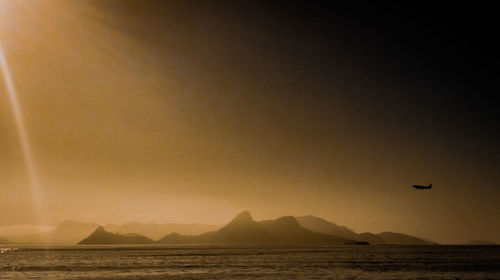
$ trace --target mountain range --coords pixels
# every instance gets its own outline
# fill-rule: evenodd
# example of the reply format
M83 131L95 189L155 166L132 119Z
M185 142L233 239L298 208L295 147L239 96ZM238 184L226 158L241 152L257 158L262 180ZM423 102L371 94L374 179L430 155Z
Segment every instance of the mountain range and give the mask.
M421 245L438 244L431 241L413 236L399 233L386 232L375 234L367 232L363 233L357 233L351 229L312 215L298 217L286 216L274 220L254 221L249 211L244 211L223 227L214 225L192 224L145 224L134 222L120 225L110 224L103 226L93 223L85 223L73 221L65 221L51 231L34 234L4 236L0 237L0 243L49 244L74 244L78 243L85 244L150 244L154 243L165 244L198 243L323 243L336 244L357 243L415 245Z
M399 233L384 232L379 234L365 233L358 234L346 227L337 225L324 219L312 216L295 217L285 216L274 220L254 221L249 211L244 211L220 229L197 235L187 235L173 232L164 236L154 243L161 244L203 244L226 243L304 243L341 244L389 244L412 245L423 245L438 244L433 242L416 237ZM124 234L107 232L103 227L99 227L87 238L83 240L78 244L152 244L154 241L144 236L136 234Z
M368 242L371 244L385 244L408 245L427 245L438 244L434 242L409 235L398 233L388 232L384 232L377 234L367 232L358 234L351 229L344 226L340 226L321 218L309 215L310 216L297 217L297 221L304 227L316 232L337 236L345 238Z
M135 222L131 222L120 225L110 224L105 225L104 228L106 231L122 233L128 233L132 232L143 235L150 238L155 240L159 239L168 233L177 232L181 234L192 235L201 234L209 231L213 231L221 227L218 225L199 224L195 223L188 224L172 223L162 224L150 223L146 224Z
M267 220L258 222L253 220L249 211L244 211L237 216L230 222L219 230L210 232L195 236L185 236L175 233L165 236L157 242L162 244L185 243L279 243L318 243L341 244L354 243L357 241L351 239L315 232L301 226L295 217L289 216L282 217L274 220Z
M65 221L60 224L54 229L46 232L3 236L3 239L10 243L23 244L60 244L62 245L75 244L88 236L101 225L97 224L74 221ZM132 232L156 240L172 232L178 232L182 234L199 234L219 228L220 226L215 225L193 224L180 224L176 223L160 224L148 223L150 224L144 224L136 222L131 222L120 225L112 224L108 224L103 227L106 231L124 234Z
M247 210L238 215L230 222L218 230L212 231L197 235L182 235L178 233L173 233L166 235L155 243L161 244L203 244L226 243L316 243L339 244L346 244L357 243L353 240L326 234L314 232L301 226L298 222L295 217L289 216L282 217L275 220L254 221L251 215ZM106 231L101 225L88 237L79 242L79 244L91 245L114 244L152 244L154 241L144 236L136 234L129 234L113 233Z

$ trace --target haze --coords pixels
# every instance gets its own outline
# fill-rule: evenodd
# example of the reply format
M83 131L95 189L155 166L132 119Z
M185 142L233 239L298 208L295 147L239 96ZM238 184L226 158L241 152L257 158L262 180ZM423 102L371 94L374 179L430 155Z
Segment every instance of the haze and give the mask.
M107 224L132 221L222 224L246 208L259 220L288 215L316 215L361 232L395 231L416 235L440 242L454 243L483 238L500 243L499 203L499 171L498 123L493 120L488 99L480 98L487 87L468 75L468 65L449 64L447 59L466 50L459 41L454 50L430 49L411 35L393 43L385 31L391 23L375 23L375 28L359 20L365 11L351 19L340 10L324 11L316 5L255 2L124 1L0 0L0 41L13 78L39 179L39 196L33 194L5 81L0 82L0 227L54 225L69 219ZM475 83L477 98L463 98L458 95ZM412 184L431 184L435 187L429 191L414 191ZM403 44L415 42L414 49Z

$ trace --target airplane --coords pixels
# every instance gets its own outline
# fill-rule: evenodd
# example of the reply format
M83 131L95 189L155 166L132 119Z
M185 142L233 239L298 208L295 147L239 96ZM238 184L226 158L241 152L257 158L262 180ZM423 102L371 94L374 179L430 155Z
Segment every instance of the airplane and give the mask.
M432 184L427 185L429 186L415 185L413 185L413 188L418 189L432 189Z

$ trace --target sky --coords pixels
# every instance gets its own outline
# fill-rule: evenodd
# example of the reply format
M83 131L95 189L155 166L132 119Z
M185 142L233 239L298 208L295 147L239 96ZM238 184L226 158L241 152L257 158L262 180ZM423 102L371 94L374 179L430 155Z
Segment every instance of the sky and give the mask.
M0 226L53 225L68 219L102 223L143 222L196 222L221 225L243 210L249 210L257 221L287 215L316 215L361 232L393 231L411 234L447 244L482 239L500 242L499 203L500 193L500 137L495 96L493 18L487 8L456 6L335 4L305 1L241 1L79 0L0 0L0 41L15 89L36 172L36 185L30 178L6 81L0 81L0 185L2 196ZM419 191L410 186L433 183L433 190Z

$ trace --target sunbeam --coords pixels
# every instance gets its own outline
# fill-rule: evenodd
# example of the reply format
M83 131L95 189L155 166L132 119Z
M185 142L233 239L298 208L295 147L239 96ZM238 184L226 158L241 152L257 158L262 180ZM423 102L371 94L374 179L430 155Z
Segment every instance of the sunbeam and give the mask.
M23 154L27 170L31 192L35 209L38 216L39 220L42 212L40 192L40 184L34 159L32 154L28 136L24 122L15 86L1 42L0 43L0 66L12 109L12 111L16 125L19 139Z

